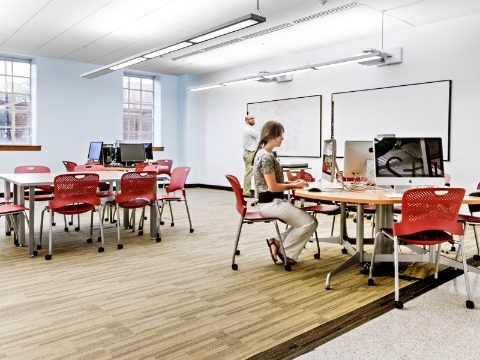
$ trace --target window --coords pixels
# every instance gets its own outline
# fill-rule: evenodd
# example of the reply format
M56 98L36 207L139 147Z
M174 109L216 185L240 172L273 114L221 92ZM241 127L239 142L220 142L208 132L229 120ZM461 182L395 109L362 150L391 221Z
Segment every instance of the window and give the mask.
M153 78L143 78L131 76L123 76L123 140L132 143L153 142L153 105L154 99L153 82Z
M31 64L28 62L24 62L0 58L0 144L6 144L31 145Z

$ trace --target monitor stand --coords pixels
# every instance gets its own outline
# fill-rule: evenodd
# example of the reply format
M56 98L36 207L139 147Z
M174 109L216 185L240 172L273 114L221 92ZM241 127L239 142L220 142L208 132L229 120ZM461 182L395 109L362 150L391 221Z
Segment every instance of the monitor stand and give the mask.
M394 185L394 193L397 194L401 195L402 194L407 190L411 189L411 185Z

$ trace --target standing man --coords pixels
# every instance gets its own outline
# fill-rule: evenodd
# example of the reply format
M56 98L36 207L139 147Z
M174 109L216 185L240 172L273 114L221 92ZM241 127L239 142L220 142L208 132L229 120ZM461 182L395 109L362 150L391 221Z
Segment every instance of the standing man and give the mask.
M243 146L244 150L243 157L245 165L245 173L243 191L243 196L248 198L252 198L251 191L251 182L253 175L253 170L252 161L259 142L260 134L257 130L254 129L255 122L255 118L251 115L247 115L245 118L246 125L243 131L242 130Z

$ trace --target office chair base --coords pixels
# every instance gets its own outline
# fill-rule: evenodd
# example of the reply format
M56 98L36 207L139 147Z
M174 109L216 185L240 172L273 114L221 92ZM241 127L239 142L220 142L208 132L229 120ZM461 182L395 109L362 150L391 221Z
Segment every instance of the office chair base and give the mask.
M316 259L320 259L320 255L321 254L317 253L315 254L314 255L315 260Z
M98 250L98 252L101 252L99 253L104 252L104 248L103 247L99 247Z
M466 307L469 309L474 309L475 305L474 307L474 302L470 300L467 300L466 303Z
M118 244L117 247L119 249L123 249L123 245L122 244Z
M238 270L238 265L236 264L232 264L232 270Z

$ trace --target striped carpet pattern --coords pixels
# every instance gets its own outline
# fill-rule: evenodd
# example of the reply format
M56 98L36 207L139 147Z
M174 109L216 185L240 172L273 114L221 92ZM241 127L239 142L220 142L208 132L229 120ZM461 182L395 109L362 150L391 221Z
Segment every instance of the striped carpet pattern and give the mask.
M244 225L240 242L241 255L237 257L238 271L231 270L231 260L239 216L234 207L235 200L232 192L208 189L193 188L186 191L195 232L190 234L184 203L172 203L176 226L170 227L170 218L165 216L161 243L150 240L147 229L144 236L121 228L123 249L116 248L116 229L114 224L105 223L105 253L97 252L98 222L94 222L94 243L87 243L89 215L82 215L80 231L63 231L63 218L57 215L54 230L53 259L45 261L48 237L48 227L44 236L43 247L36 258L27 258L27 247L14 247L12 236L5 236L5 221L0 218L0 234L1 294L0 359L244 359L261 354L263 358L269 358L269 350L327 324L393 293L393 278L377 277L375 287L368 287L366 276L360 273L362 266L357 265L334 277L330 292L324 289L327 273L350 256L341 253L342 245L321 244L321 260L313 259L317 247L310 242L289 274L271 261L265 240L274 233L273 224ZM319 236L329 236L331 217L319 216ZM36 206L36 223L38 236L42 203ZM470 235L467 250L470 255L474 250L474 242ZM402 287L412 284L412 280L401 280ZM370 233L370 222L366 220L365 233ZM354 232L354 223L349 219L350 233ZM149 219L144 227L149 230Z

